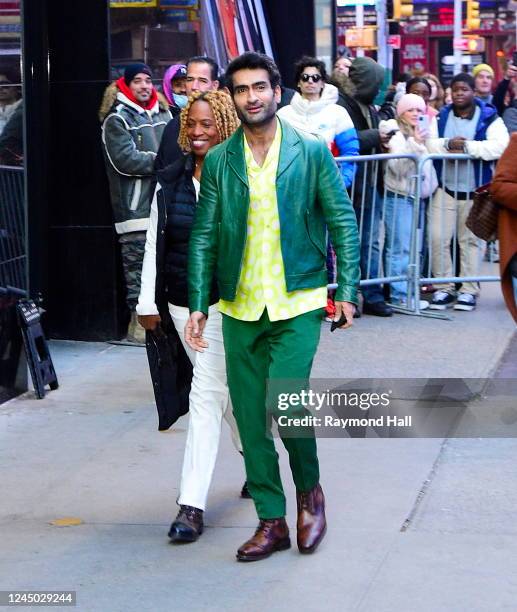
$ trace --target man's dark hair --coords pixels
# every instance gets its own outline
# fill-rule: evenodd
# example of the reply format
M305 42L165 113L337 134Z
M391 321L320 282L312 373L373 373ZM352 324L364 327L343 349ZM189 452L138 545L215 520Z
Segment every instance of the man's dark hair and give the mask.
M197 63L205 63L209 65L211 69L211 80L213 81L218 80L219 66L215 60L207 56L195 56L188 59L186 66L187 66L187 72L190 64Z
M407 81L406 86L406 92L409 92L412 86L416 84L424 84L427 88L429 92L429 94L432 94L432 90L431 85L428 80L423 77L414 77Z
M228 66L225 75L225 84L233 95L234 91L233 76L238 70L248 69L252 70L257 69L262 69L268 72L270 84L273 89L277 86L281 84L281 75L274 61L267 55L255 52L246 52L234 59Z
M307 67L313 67L317 69L321 75L325 83L328 82L328 76L326 70L325 64L320 60L314 57L307 56L303 56L295 65L294 80L297 85L302 74Z
M4 67L3 69L0 69L0 75L1 75L5 76L8 81L12 84L20 84L21 82L21 78L19 72L17 72L13 69Z
M450 82L451 89L455 83L460 82L467 84L475 92L475 80L470 74L466 73L460 73L455 75Z

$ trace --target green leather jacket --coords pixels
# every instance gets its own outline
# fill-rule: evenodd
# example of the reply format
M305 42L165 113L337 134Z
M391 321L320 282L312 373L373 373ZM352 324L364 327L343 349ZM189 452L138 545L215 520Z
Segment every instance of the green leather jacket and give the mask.
M337 257L337 283L336 300L357 303L357 288L360 280L359 257L359 242L356 217L336 164L326 144L316 137L297 131L287 123L279 119L282 130L282 137L276 183L282 253L287 291L321 287L327 285L326 252L326 230L327 226ZM215 271L221 299L234 301L240 276L246 241L249 193L243 142L242 126L229 139L210 150L204 161L200 195L190 239L188 261L189 307L191 311L208 312L211 282Z

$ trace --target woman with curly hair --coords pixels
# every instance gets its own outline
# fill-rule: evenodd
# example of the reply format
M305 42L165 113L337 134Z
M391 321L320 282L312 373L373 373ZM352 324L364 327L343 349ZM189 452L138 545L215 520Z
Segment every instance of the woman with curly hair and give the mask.
M178 141L184 153L181 159L157 172L158 182L151 208L150 222L147 234L140 295L137 309L139 322L146 330L155 333L172 322L183 347L194 367L189 398L190 417L178 499L180 510L169 531L169 536L172 542L194 542L203 532L203 514L218 449L223 416L229 421L235 446L241 452L240 442L229 399L222 334L222 319L217 307L218 295L216 284L212 285L210 315L204 333L205 349L202 353L194 351L184 343L183 330L189 317L187 279L188 244L200 187L200 178L205 157L209 149L229 137L238 128L239 122L230 96L221 90L192 94L180 117L180 131ZM241 496L248 497L246 483Z

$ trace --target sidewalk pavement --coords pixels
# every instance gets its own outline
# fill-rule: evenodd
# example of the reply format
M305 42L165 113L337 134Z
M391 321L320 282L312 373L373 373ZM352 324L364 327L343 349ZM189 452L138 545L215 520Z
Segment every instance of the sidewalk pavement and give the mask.
M517 598L517 443L515 439L320 439L319 448L323 485L327 498L329 530L326 538L314 556L300 556L295 548L250 565L235 562L235 549L250 536L257 522L252 502L238 497L244 477L241 457L233 450L226 425L206 515L207 529L197 544L172 546L165 535L173 518L187 423L184 417L170 431L159 433L144 349L97 343L52 342L52 352L61 387L39 402L29 394L0 407L0 460L2 467L0 589L77 590L77 610L92 612L283 610L290 608L305 611L415 612L515 610ZM362 317L350 331L330 333L325 323L313 376L333 378L380 377L480 377L494 375L516 327L505 310L497 285L485 285L478 309L473 313L455 312L449 322L399 315L389 319ZM279 449L288 504L288 523L295 530L295 494L283 449ZM516 341L498 372L515 377ZM80 525L60 527L50 523L65 516L82 520Z

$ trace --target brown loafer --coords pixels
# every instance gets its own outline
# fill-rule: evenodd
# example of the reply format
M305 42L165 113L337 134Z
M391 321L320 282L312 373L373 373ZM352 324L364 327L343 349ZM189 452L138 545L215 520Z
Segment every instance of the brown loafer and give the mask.
M297 507L298 511L297 530L297 542L300 553L307 554L314 552L326 533L325 500L321 486L318 483L314 488L306 492L297 492Z
M288 549L291 545L288 527L284 517L275 519L261 519L253 537L247 541L238 549L236 557L238 561L255 561L267 558L274 552Z

